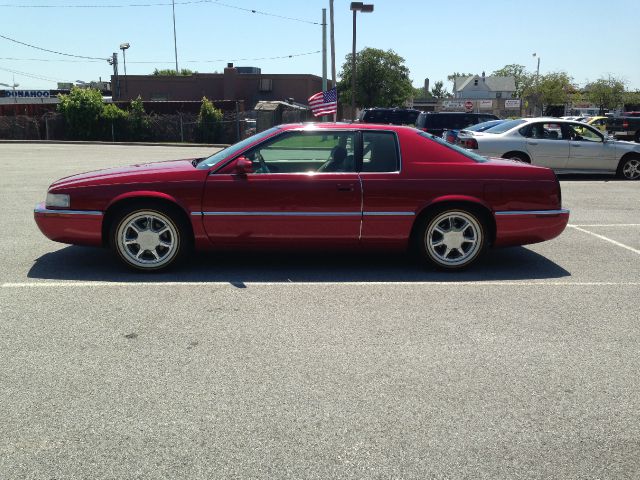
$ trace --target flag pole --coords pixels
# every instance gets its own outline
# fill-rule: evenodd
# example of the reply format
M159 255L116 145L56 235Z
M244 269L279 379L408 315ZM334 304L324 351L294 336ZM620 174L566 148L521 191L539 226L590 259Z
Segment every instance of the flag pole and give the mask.
M323 8L322 11L322 91L325 92L327 91L327 37L326 8ZM327 117L323 115L322 120L327 122Z
M336 94L337 96L336 77L335 52L334 24L334 0L330 0L330 37L331 57L332 79L332 87L336 89ZM337 118L337 107L336 111L333 115L333 122L336 122Z

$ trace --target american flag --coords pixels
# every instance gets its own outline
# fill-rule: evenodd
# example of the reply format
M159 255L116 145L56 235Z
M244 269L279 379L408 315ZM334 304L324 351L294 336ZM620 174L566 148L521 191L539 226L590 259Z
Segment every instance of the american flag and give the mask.
M307 100L314 116L319 116L337 113L337 90L335 87L330 90L316 93Z

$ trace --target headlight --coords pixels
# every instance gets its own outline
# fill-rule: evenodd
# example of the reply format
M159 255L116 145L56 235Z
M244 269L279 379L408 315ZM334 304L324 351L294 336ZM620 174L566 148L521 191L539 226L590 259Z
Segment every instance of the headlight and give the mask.
M59 194L47 193L45 205L48 207L69 208L70 204L70 196L67 194Z

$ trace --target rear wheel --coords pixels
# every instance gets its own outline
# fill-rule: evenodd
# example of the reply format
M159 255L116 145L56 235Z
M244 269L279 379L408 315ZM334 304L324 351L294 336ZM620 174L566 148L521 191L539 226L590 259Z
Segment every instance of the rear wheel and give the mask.
M487 228L476 214L466 209L453 208L439 211L424 221L419 236L419 250L424 260L441 269L448 270L461 270L473 264L485 249Z
M529 157L524 153L520 152L510 152L503 155L503 158L521 162L526 163L531 163L531 161Z
M176 264L185 255L187 245L185 228L176 216L168 209L155 207L142 207L138 206L125 209L119 214L112 224L110 232L111 247L123 263L131 268L142 271L156 271L168 268Z
M633 155L629 155L621 159L618 167L617 172L618 177L628 180L636 180L640 179L640 156Z

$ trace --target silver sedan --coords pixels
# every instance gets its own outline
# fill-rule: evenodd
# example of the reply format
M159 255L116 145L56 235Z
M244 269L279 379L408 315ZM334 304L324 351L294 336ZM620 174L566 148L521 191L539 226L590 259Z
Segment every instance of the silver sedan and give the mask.
M640 180L640 144L614 140L596 129L584 123L554 118L531 118L508 121L482 132L460 131L458 137L458 144L466 148L472 149L483 156L507 158L547 167L554 169L558 173L610 173L629 180Z

